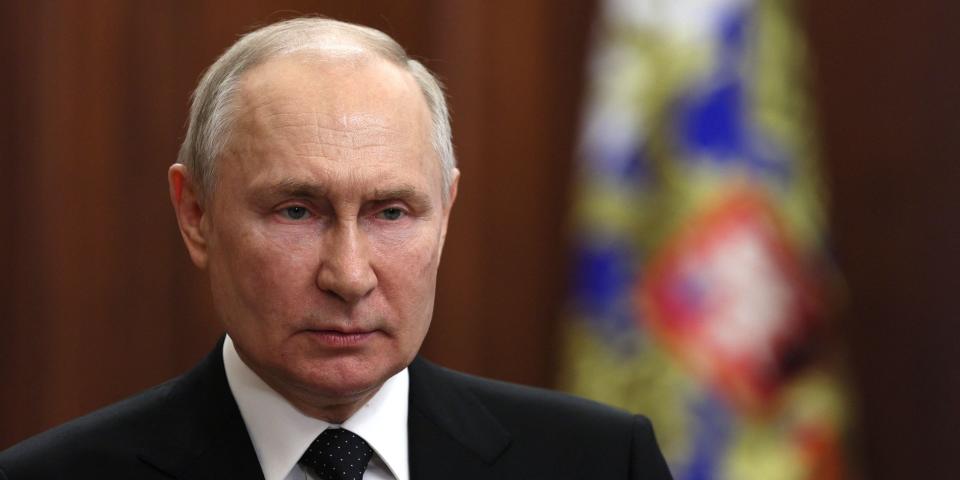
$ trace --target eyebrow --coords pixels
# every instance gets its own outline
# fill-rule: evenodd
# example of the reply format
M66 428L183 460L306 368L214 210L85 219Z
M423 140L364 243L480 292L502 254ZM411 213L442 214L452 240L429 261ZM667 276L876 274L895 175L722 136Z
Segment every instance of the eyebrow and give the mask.
M425 213L432 209L432 204L428 195L410 185L401 185L396 187L374 190L372 200L377 202L394 200L398 200L404 202Z
M285 197L302 198L329 198L329 190L321 185L293 179L283 179L278 182L252 187L253 196L257 198ZM430 197L412 185L403 184L401 185L374 189L369 200L378 202L396 200L407 202L414 206L426 210L431 208Z
M384 189L375 189L373 193L373 198L376 200L383 200L396 199L407 200L407 199L425 202L427 201L427 196L412 186L406 185Z
M253 195L257 198L273 197L277 196L284 197L309 198L323 198L327 196L327 190L320 185L291 179L284 179L277 182L261 185L255 185L252 189Z

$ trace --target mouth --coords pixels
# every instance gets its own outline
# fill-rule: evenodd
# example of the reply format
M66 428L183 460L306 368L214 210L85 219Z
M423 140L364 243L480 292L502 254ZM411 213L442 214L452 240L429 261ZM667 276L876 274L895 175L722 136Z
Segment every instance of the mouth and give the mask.
M308 329L303 332L313 340L329 347L354 347L362 345L376 334L375 330L368 331L356 330L344 331L346 330L322 329Z

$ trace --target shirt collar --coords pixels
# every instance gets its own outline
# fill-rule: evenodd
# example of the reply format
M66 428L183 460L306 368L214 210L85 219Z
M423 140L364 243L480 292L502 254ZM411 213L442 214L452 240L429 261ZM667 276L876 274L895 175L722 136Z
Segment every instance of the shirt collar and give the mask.
M296 466L299 459L313 440L328 427L336 425L305 415L269 386L243 362L237 353L231 338L227 335L223 348L223 358L227 380L250 436L266 480L281 480ZM406 368L386 381L375 395L341 426L364 438L398 480L409 480L407 423L409 391L409 375Z

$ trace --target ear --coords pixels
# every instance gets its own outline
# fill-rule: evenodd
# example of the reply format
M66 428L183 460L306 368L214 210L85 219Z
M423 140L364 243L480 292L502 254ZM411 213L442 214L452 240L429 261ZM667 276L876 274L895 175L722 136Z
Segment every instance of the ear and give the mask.
M198 268L205 269L207 264L207 238L209 234L205 217L205 211L199 200L198 191L184 165L180 164L174 164L168 169L169 192L181 234L193 262Z
M460 173L458 169L454 168L451 173L451 181L446 202L443 207L443 215L440 238L440 249L441 253L444 244L448 226L449 217L457 196Z

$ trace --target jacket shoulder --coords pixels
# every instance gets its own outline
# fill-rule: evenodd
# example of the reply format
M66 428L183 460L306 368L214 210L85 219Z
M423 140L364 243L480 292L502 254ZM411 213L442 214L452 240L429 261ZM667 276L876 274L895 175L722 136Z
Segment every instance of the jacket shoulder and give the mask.
M670 474L656 441L651 423L646 417L568 394L479 377L447 369L419 359L411 367L411 394L427 397L413 402L411 407L421 409L448 433L450 438L469 446L482 453L500 452L483 456L503 478L595 478L670 479ZM486 438L488 443L501 438L502 449L485 451L475 438Z
M484 403L486 407L499 417L513 418L517 417L529 419L532 421L546 419L553 421L563 419L563 423L576 427L584 424L608 426L617 425L630 425L635 419L644 417L594 401L561 392L480 377L429 364L429 368L434 369L438 376L469 391Z
M144 436L153 429L153 425L163 418L164 402L176 380L172 380L126 399L65 423L21 442L0 453L0 473L4 473L12 479L21 478L55 478L62 475L66 466L75 471L91 471L99 464L117 465L137 462L136 452Z

